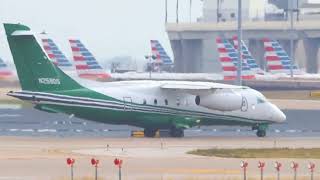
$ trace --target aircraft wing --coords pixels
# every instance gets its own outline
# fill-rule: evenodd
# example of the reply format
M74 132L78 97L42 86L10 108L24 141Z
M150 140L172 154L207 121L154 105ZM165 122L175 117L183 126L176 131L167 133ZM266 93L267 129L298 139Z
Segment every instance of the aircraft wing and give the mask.
M236 86L225 84L216 83L200 82L166 82L168 83L163 83L160 87L161 89L166 90L170 90L181 91L186 92L192 94L208 94L213 92L218 89L239 89L244 88L240 86Z

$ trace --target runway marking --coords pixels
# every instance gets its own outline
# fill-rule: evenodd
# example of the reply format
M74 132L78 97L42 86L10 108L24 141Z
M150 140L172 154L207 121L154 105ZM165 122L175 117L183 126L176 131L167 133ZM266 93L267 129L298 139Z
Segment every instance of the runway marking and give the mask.
M7 176L2 176L1 178L0 176L0 180L26 180L26 178L30 179L34 179L37 178L33 176L27 177L29 176L24 177L20 176L19 177L9 176L5 177Z
M241 172L240 170L230 169L196 169L178 168L162 169L158 168L160 169L148 169L152 172L160 172L173 173L190 174L221 174L236 175L241 174Z
M21 117L21 114L2 114L1 113L0 118L6 117L4 118L13 117Z
M18 104L2 104L1 102L0 107L0 109L4 109L17 110L22 108L22 105Z

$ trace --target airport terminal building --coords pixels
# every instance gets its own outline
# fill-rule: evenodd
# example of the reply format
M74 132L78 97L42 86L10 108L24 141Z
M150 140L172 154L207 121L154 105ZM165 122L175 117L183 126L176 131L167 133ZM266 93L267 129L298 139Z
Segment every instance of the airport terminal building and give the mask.
M317 21L320 16L320 4L316 4L311 0L267 0L243 0L243 40L256 60L261 69L265 69L265 54L262 39L269 38L279 41L285 50L290 54L290 40L294 38L294 59L300 68L310 73L317 73L319 68L318 52L320 41L320 25ZM223 70L218 59L218 55L216 42L216 38L219 37L230 39L237 34L237 3L233 0L203 0L203 16L198 18L197 22L167 23L166 27L175 59L175 68L176 72L185 73L219 73ZM293 9L294 26L292 31L290 24L290 10Z

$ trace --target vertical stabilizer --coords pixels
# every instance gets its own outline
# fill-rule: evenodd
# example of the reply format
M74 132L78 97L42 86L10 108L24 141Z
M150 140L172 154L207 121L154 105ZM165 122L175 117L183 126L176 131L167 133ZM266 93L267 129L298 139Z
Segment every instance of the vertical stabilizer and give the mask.
M173 62L163 47L158 40L151 40L150 43L151 43L152 55L156 57L156 63L168 65L173 64Z
M235 80L237 75L238 55L237 51L236 50L233 46L227 39L223 39L219 37L216 39L217 47L218 47L219 59L221 63L224 77L224 80ZM248 65L244 60L242 63L242 79L248 80L255 79L255 75Z
M92 54L83 44L80 40L75 39L71 39L69 41L72 50L74 63L79 77L83 78L99 80L106 80L111 78L111 75L105 72L105 70L100 66L98 62Z
M19 24L4 24L9 46L11 51L16 68L20 83L23 90L34 91L48 92L49 91L61 91L79 89L83 87L64 73L51 62L39 43L37 41L33 33L31 32L29 27Z
M0 58L0 79L7 79L13 77L13 72L9 69L7 65L3 60L3 59Z
M259 67L256 61L253 57L249 50L248 49L246 45L243 41L241 41L242 53L243 60L246 61L251 70L255 72L257 74L264 74L264 71L260 68ZM238 43L239 45L238 37L236 36L233 37L233 42L235 49L238 49Z
M286 52L279 43L278 41L265 38L263 40L265 51L265 59L267 63L267 69L272 73L283 73L290 74L290 69L291 59ZM296 74L302 74L302 71L299 70L297 66L298 65L293 65L293 73Z
M45 50L48 56L52 61L53 63L63 70L73 70L73 66L71 63L62 52L54 42L52 39L48 38L44 38L43 40L42 38L42 43L43 47Z

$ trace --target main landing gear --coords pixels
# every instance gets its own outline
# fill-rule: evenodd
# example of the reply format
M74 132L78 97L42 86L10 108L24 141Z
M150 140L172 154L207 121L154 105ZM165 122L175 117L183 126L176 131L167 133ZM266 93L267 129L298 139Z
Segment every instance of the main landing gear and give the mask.
M147 137L155 137L157 130L157 129L146 128L145 130L144 128L144 136Z
M266 124L258 124L254 126L253 125L252 130L257 130L256 135L259 137L265 137L266 135L266 131L268 127L268 125Z
M180 128L173 127L171 128L170 129L170 136L173 137L184 137L184 129Z
M184 129L180 128L173 127L169 129L169 133L170 137L174 137L179 138L184 137ZM147 137L151 138L155 137L158 130L157 129L147 128L145 129L144 130L144 136Z

